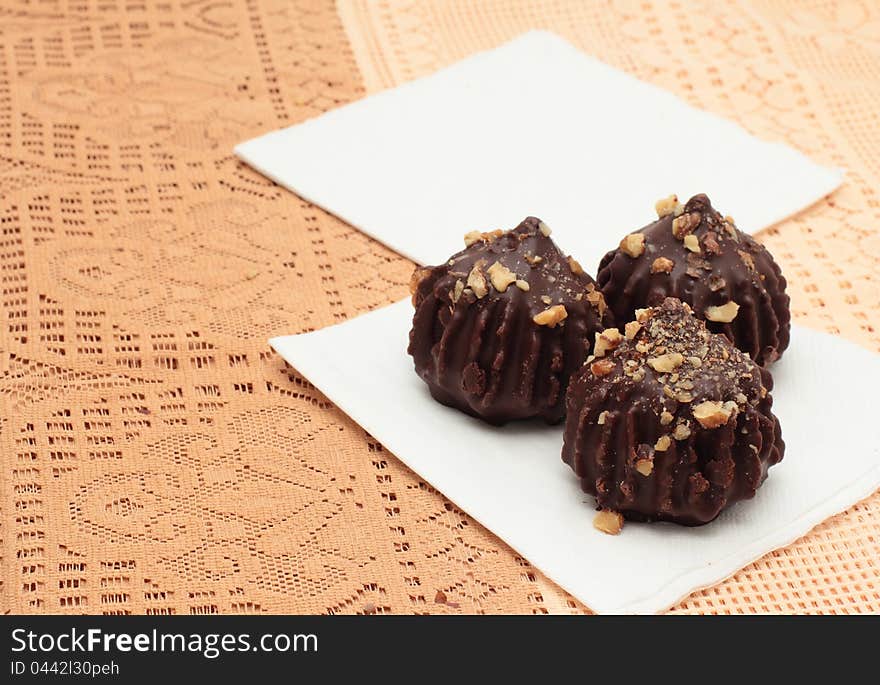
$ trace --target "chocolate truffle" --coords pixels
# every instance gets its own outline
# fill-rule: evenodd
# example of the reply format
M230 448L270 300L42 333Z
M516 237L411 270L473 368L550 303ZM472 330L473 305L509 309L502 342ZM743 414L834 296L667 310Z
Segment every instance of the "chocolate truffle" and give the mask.
M713 520L728 504L752 497L767 476L768 468L782 460L784 448L778 421L772 413L772 380L768 372L730 344L723 335L711 334L685 303L668 297L656 308L638 310L636 320L626 324L624 336L616 328L597 335L595 354L572 379L566 398L567 410L562 457L580 478L583 490L596 496L600 511L594 525L605 532L618 533L623 518L642 521L661 520L697 526Z
M613 324L601 293L576 261L562 254L550 237L549 227L537 218L529 217L511 231L473 232L465 236L466 248L441 265L416 269L411 284L415 309L408 352L413 356L416 372L427 384L434 399L495 424L532 417L541 417L551 424L563 419L564 396L570 375L583 364L590 351L595 332Z
M790 334L789 296L785 293L786 282L771 254L751 237L737 229L731 217L722 217L712 206L705 194L693 196L683 207L674 195L657 203L658 220L623 238L618 249L608 252L600 263L597 281L616 320L620 322L632 319L636 309L660 304L667 295L689 303L697 317L704 319L710 331L723 334L736 346L763 366L777 359L788 345Z

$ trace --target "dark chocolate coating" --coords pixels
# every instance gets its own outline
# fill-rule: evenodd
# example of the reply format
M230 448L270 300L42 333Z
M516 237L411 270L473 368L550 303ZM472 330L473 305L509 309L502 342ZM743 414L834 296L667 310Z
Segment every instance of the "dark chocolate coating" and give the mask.
M739 500L751 498L767 476L768 468L782 460L784 449L779 423L772 413L771 375L730 344L724 336L710 333L681 301L668 297L657 309L640 311L640 325L628 324L627 335L614 350L588 363L572 379L566 398L567 411L562 458L579 476L583 490L596 496L599 508L616 511L633 520L664 520L686 525L702 525L714 519L727 506Z
M580 367L588 355L595 332L612 324L601 294L590 277L575 262L561 253L549 236L549 229L535 217L529 217L513 230L482 235L442 265L416 270L411 287L415 309L408 352L413 356L416 372L427 384L434 399L495 424L538 416L550 423L560 422L564 414L564 396L571 373ZM553 324L553 313L560 304L565 310L566 318ZM535 316L549 319L545 326L535 322ZM520 282L504 284L512 275Z
M785 291L786 281L769 251L713 209L708 198L701 194L691 198L684 207L677 210L685 232L696 236L700 252L696 253L687 248L679 228L679 237L673 234L673 221L678 217L672 212L636 232L644 236L644 253L634 258L621 248L607 253L600 263L597 281L618 323L631 320L636 309L658 305L669 295L689 304L697 317L705 319L707 308L735 301L740 307L732 322L706 321L709 331L723 334L735 345L760 364L765 365L777 360L790 342L790 300ZM671 271L652 268L658 256L672 261Z

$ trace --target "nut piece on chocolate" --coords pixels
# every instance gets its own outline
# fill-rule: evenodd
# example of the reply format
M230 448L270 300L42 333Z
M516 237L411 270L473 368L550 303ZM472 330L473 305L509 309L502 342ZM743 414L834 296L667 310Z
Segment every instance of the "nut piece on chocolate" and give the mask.
M702 525L714 519L724 508L739 500L751 498L767 476L769 467L782 460L784 449L779 423L772 412L771 379L769 373L736 348L722 335L709 333L704 321L693 316L688 305L669 297L656 307L640 312L638 325L626 325L628 334L602 356L603 374L597 374L587 365L572 377L566 400L567 409L562 458L576 473L585 492L595 495L606 522L611 520L607 512L616 512L633 521L665 520L687 525Z
M597 282L617 322L633 320L636 309L658 305L668 296L675 297L689 304L697 317L705 320L710 331L723 334L736 346L763 366L775 361L788 346L790 333L790 309L785 280L771 254L751 237L737 229L730 217L724 217L712 208L709 198L702 194L692 197L683 207L674 195L657 202L658 220L625 237L618 248L606 254L599 266Z
M614 326L601 293L576 261L561 253L551 238L549 226L531 216L511 231L471 232L465 236L466 248L439 266L417 269L410 284L415 310L408 352L413 356L416 372L427 384L434 399L495 424L538 416L553 424L563 419L565 391L571 374L582 366L590 353L595 334Z

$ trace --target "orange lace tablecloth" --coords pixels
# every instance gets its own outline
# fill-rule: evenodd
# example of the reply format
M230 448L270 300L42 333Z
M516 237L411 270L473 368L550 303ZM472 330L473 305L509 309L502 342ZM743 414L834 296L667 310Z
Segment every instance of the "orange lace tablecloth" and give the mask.
M871 2L681 2L443 1L425 2L277 0L5 0L0 3L0 269L3 325L0 329L0 611L19 613L244 613L277 612L385 613L584 612L584 608L404 466L269 350L267 337L321 328L406 296L411 263L239 164L231 155L232 144L270 129L301 121L372 91L407 80L532 28L550 28L601 59L737 121L758 135L788 141L820 162L849 169L846 186L816 207L762 235L790 277L795 319L879 351L880 273L880 160L880 7ZM880 610L880 495L875 495L786 548L767 556L716 587L696 593L673 609L679 612L851 612Z

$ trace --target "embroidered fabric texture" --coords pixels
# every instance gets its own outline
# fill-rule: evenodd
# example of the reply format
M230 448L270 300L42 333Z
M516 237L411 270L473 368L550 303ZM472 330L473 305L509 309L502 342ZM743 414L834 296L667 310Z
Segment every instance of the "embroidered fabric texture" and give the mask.
M300 121L379 88L419 75L533 27L550 28L603 59L735 119L759 135L785 139L820 161L849 168L848 184L822 205L762 235L789 275L796 319L880 351L878 268L880 203L875 196L880 164L872 154L880 141L878 10L867 2L806 9L778 0L772 4L712 2L697 10L664 3L485 2L398 3L357 1L255 0L239 3L12 0L0 8L0 276L3 320L0 336L0 610L15 613L134 613L167 614L291 612L360 613L581 612L586 610L402 465L269 350L267 337L323 327L406 296L411 263L240 165L230 153L233 144L267 130ZM880 610L878 575L880 496L876 495L714 588L694 594L674 610L689 612L848 612Z

